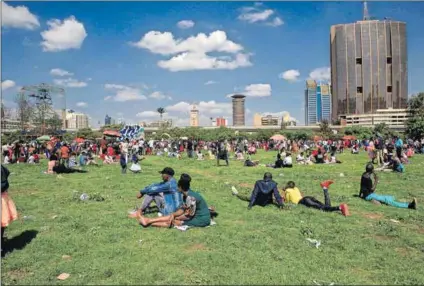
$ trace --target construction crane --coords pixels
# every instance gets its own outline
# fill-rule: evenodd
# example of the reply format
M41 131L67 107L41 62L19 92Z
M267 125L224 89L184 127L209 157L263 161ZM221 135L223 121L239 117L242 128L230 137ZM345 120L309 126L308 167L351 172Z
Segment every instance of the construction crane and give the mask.
M20 92L30 98L34 100L37 107L38 114L41 125L41 133L44 134L45 130L45 123L46 117L54 113L53 106L53 100L52 96L57 95L58 97L63 99L62 110L62 127L66 129L66 100L65 91L63 88L51 85L44 83L36 85L23 86Z

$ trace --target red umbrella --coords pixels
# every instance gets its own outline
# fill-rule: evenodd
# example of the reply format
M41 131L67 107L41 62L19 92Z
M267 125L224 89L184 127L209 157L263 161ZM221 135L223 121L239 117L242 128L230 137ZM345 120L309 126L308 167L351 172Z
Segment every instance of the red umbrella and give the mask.
M111 130L105 130L103 133L104 135L114 137L120 137L121 135L121 133L117 131Z

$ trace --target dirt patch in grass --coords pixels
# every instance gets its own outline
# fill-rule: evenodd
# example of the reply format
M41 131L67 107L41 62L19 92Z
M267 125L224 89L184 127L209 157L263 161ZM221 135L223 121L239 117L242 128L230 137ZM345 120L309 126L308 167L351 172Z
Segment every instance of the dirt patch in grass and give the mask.
M206 251L209 249L203 244L195 244L188 246L185 250L190 253L198 251Z
M242 220L234 220L233 223L239 225L244 225L246 222Z
M411 255L411 250L408 248L402 247L398 247L400 248L395 248L395 251L402 256L407 256Z
M371 237L373 238L377 241L388 241L392 239L391 237L382 235L375 235Z
M367 213L363 215L365 218L378 220L383 218L384 216L385 215L374 213Z
M239 186L242 187L249 188L253 188L253 185L248 183L240 183Z
M12 280L14 280L18 281L23 279L33 274L25 270L21 269L16 269L7 272L7 276Z

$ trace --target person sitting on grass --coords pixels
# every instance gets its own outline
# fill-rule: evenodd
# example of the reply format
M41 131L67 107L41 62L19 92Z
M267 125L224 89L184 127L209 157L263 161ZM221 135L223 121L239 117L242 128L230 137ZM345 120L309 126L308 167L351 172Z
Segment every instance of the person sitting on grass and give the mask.
M201 149L199 149L197 153L197 160L204 160L204 157L201 151Z
M130 217L137 217L137 215L141 215L149 208L151 203L155 201L160 213L163 215L169 215L174 212L178 209L182 202L182 198L181 193L178 193L177 187L177 183L174 177L173 177L175 173L173 169L169 167L165 167L162 171L159 172L162 176L163 181L159 183L155 183L148 186L141 190L137 195L138 199L145 197L140 209L130 215Z
M245 195L240 195L237 190L233 185L232 190L232 194L236 196L240 199L244 201L249 201L248 209L250 210L253 206L258 205L263 207L269 204L274 204L278 205L281 209L283 206L283 200L278 190L277 183L272 180L272 174L267 171L264 175L263 180L256 181L254 188L250 197ZM274 196L276 203L273 202L273 196Z
M298 154L296 160L297 164L305 165L303 164L305 164L305 160L304 153L302 152Z
M310 196L303 196L293 181L289 181L286 186L283 190L286 203L301 204L309 208L313 208L327 212L341 211L344 216L350 216L347 204L342 204L336 207L331 206L330 197L328 191L329 186L334 182L330 180L326 181L320 183L320 184L324 193L325 204L321 202L314 197Z
M405 169L405 168L401 161L398 157L395 157L393 160L393 171L399 173L404 173Z
M280 153L277 154L277 159L274 164L267 164L266 167L277 168L282 168L283 166L283 161L281 157Z
M360 190L359 197L367 201L377 202L396 207L401 208L417 209L417 201L415 197L411 203L404 202L400 202L396 201L394 196L386 195L379 195L375 193L376 188L378 183L378 177L374 171L374 167L372 163L368 163L366 166L366 171L362 174L360 186Z
M76 158L77 156L75 152L72 152L70 155L69 162L69 166L70 168L77 167L78 165L76 161Z
M291 153L288 152L285 157L283 161L283 168L292 168L292 160Z
M178 192L183 195L184 202L176 211L169 214L169 215L157 218L146 218L138 213L137 218L140 224L144 227L152 226L157 227L164 227L168 228L174 226L203 227L209 226L211 222L211 212L204 198L198 193L191 190L190 187L191 177L186 174L182 174L180 179L178 182Z

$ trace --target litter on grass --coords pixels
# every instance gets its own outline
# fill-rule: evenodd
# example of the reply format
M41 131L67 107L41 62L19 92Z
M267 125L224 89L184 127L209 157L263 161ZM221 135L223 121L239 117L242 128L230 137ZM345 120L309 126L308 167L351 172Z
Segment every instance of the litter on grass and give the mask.
M69 278L70 276L71 275L67 273L64 273L60 274L58 277L57 275L57 279L61 280L65 280Z
M396 223L400 223L400 221L394 219L390 219L390 221Z
M321 244L321 241L315 240L317 239L306 238L307 241L311 243L311 245L313 245L318 249Z
M343 177L346 176L342 173L341 172L339 176L341 177Z
M186 225L182 225L184 226L174 226L174 228L184 232L188 230L189 228L193 228ZM206 226L207 229L208 227L213 226L217 224L214 220L211 220L211 222L209 226Z
M319 283L315 280L312 281L317 285L321 286L322 285L326 285L328 284L321 284ZM336 283L332 282L330 284L327 285L331 286L332 286Z

